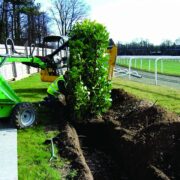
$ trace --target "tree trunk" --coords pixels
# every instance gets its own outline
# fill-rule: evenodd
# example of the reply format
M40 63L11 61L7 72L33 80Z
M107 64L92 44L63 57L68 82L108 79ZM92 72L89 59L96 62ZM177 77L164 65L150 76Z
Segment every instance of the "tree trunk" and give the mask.
M4 42L6 38L7 38L9 34L8 31L8 14L7 16L8 10L8 6L7 2L2 2L2 14L1 16L2 18L0 22L0 41L3 42Z
M13 23L12 26L13 24L12 29L13 34L12 39L15 39L16 41L16 30L17 32L16 27L16 5L15 4L11 4L13 5L13 20L12 18ZM15 43L16 43L16 42L15 41Z
M21 28L20 15L19 9L18 7L17 18L17 27L16 40L18 45L21 45Z
M6 2L4 2L5 6L4 7L5 17L3 21L5 22L2 24L5 24L5 30L6 34L5 32L5 38L9 37L8 24L8 3Z
M28 45L30 45L31 41L31 18L29 14L28 15Z

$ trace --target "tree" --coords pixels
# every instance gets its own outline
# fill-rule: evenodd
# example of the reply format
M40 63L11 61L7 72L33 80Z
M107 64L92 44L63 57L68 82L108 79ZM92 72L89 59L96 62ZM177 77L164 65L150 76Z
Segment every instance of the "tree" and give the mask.
M109 57L106 53L108 45L109 34L106 29L103 25L98 23L86 20L81 23L77 23L73 28L69 35L70 37L69 47L70 49L70 64L69 79L67 87L69 90L69 94L72 98L69 104L73 114L77 120L81 120L89 115L95 115L100 114L107 111L111 104L110 90L111 88L110 82L107 80L108 76L108 61Z
M82 20L87 17L88 12L88 8L89 9L87 4L85 4L83 0L57 0L53 1L53 8L50 10L52 14L53 18L53 19L55 22L59 31L60 35L67 35L68 33L72 28L75 23Z
M34 3L33 2L32 0L25 0L27 1L21 0L4 0L0 2L0 14L1 12L0 19L0 23L1 27L0 32L0 38L1 42L4 42L7 37L10 37L14 39L16 44L20 44L21 38L21 19L23 18L21 13L21 9L25 6L26 6L30 3Z
M40 43L42 41L42 37L46 36L48 33L48 18L47 13L43 12L40 11L40 4L35 4L35 0L2 0L4 1L0 1L0 43L4 43L6 38L9 37L13 39L16 45L22 45L28 40L29 44L36 42Z
M21 31L21 11L22 9L30 4L33 4L33 1L31 0L25 0L27 1L21 0L8 0L12 5L12 37L14 40L16 44L21 44L21 34L22 36Z
M175 41L176 46L177 45L180 45L180 38L177 38Z
M34 3L32 4L30 4L22 9L22 13L26 16L25 19L25 21L23 23L23 32L22 34L24 39L28 40L29 45L32 43L36 43L40 44L42 42L42 38L48 35L49 31L48 25L49 21L49 19L47 15L47 13L43 12L40 11L41 6L40 4L34 5Z
M6 38L8 35L8 3L5 1L1 1L0 4L0 42L4 42Z
M164 40L161 44L161 46L169 47L173 45L173 42L172 41L167 39L168 40Z

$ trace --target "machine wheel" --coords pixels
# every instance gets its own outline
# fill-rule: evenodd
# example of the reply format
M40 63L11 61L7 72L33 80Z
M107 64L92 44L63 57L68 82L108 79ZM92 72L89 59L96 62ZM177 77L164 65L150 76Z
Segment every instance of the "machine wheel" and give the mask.
M35 123L36 119L36 111L32 104L30 103L18 103L13 109L11 116L11 122L17 126L17 128L26 128L31 126Z

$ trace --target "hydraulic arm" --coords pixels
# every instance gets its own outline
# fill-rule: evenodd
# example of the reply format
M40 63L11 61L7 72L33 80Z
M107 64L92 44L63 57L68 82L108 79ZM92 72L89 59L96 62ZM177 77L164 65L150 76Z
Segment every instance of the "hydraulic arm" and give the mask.
M37 57L33 57L33 53L35 48L34 46L32 52L30 49L30 55L27 54L29 53L24 54L20 53L15 50L14 43L12 39L8 38L6 41L5 46L6 50L6 54L2 55L1 53L0 56L0 67L6 62L17 62L24 63L28 65L30 65L34 67L39 67L43 69L46 68L47 64L41 59ZM8 48L8 43L10 43L11 47L10 52ZM27 50L27 46L26 48L26 52L28 52Z
M8 38L6 41L5 48L6 46L6 54L2 55L0 53L0 67L6 62L19 62L30 66L39 68L43 69L48 68L56 69L58 65L59 62L58 62L54 60L54 56L62 50L67 45L66 43L61 46L57 49L51 54L44 56L33 56L33 53L35 48L34 46L32 52L30 49L30 55L26 54L28 53L24 54L20 53L15 50L13 41L11 40L13 39ZM6 44L9 42L10 42L11 48L11 53L9 53L8 45Z
M23 63L27 65L34 66L32 67L37 67L43 69L45 69L48 65L47 63L42 60L42 58L38 57L34 56L36 57L27 57L19 55L18 56L14 55L0 55L0 67L6 62L18 62Z

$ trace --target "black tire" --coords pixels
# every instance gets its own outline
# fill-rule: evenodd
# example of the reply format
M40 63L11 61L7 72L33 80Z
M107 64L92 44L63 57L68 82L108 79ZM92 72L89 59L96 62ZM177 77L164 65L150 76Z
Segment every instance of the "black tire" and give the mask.
M13 109L11 116L11 122L18 128L24 128L31 127L36 121L36 111L32 104L30 103L22 102L24 103L20 103L16 104L14 108Z

